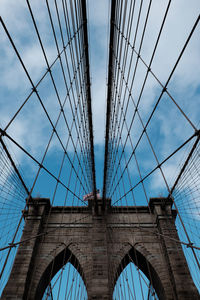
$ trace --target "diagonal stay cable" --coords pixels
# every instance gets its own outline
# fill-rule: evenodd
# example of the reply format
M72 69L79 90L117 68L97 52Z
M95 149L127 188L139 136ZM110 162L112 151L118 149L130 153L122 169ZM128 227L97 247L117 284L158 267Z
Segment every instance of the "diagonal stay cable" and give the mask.
M86 81L85 87L85 91L86 105L87 107L88 98L87 94L88 86L87 81L88 83L87 75L88 71L87 70L87 65L85 61L82 71L83 80L84 82ZM78 47L75 39L75 52L73 48L74 47L70 47L70 51L72 62L73 67L75 63L75 59L78 55ZM67 33L69 37L71 35L69 16L67 7L67 3L65 0L65 10L63 6L63 8L65 13L65 17L67 21L68 27ZM88 132L87 127L90 127L90 122L88 116L86 119L86 114L83 109L83 113L82 116L84 117L85 123L85 130L83 131L83 135L85 138L84 131L87 133L86 136L87 140L88 138ZM84 52L85 54L88 50L87 51L87 46L84 41L85 39L84 35L85 36L84 32L86 31L87 34L87 28L84 29L84 25L83 27L82 42L82 48L84 48ZM74 29L75 24L72 1L71 3L70 1L70 6L72 19L71 21ZM83 21L86 20L86 15L84 20L83 11L81 7L80 18L82 19L84 24L87 25L87 22ZM89 150L91 148L89 144L93 145L93 141L91 144L90 139L91 141L90 137L87 143L89 146L87 153L89 153L94 152ZM93 165L91 158L91 154L87 155L88 158L88 162L90 159L92 165ZM93 137L91 133L90 135L91 130L89 128L89 136ZM81 75L79 72L79 80L81 83ZM86 57L87 55L83 56L86 62ZM82 103L84 109L84 100ZM96 177L92 175L92 179ZM94 170L92 172L94 175ZM88 113L87 111L87 115L89 115ZM92 170L92 166L91 166L91 170ZM93 179L92 180L94 183Z
M57 181L65 188L73 195L78 199L85 204L85 202L79 197L75 194L74 194L72 190L67 187L61 180L58 180L56 176L43 165L34 157L26 150L12 138L9 134L5 132L0 128L0 133L5 136L20 149L30 158L38 165L43 169L53 178Z
M160 164L158 160L158 158L155 152L155 150L151 142L146 130L145 129L145 133L151 149L152 151L158 167L161 173L167 189L169 193L169 196L172 200L178 215L182 226L187 238L189 244L190 243L191 245L191 241L187 231L184 223L181 216L177 206L173 198L167 181ZM199 141L199 131L196 130L195 133L197 134L197 138L190 153L189 152L189 157L182 169L179 176L178 175L177 181L177 183L184 169L187 165L187 163L197 145ZM193 254L199 268L200 270L200 265L194 249L192 249ZM138 110L137 109L137 113L143 129L144 129L144 124ZM134 106L136 106L136 105L132 97L131 96ZM120 167L120 172L121 170L121 165ZM122 178L122 183L123 181L123 176ZM132 151L135 153L135 150ZM128 167L127 163L126 166ZM118 183L119 185L119 180ZM130 136L129 137L130 139ZM120 164L120 161L119 162ZM125 169L126 171L126 168ZM143 181L142 182L143 184ZM176 185L176 182L175 183Z
M146 30L148 20L150 12L152 1L150 0L149 3L147 13L145 19L144 27L143 30L140 42L139 51L140 54ZM125 86L126 87L124 97L123 103L121 109L121 111L119 123L117 128L118 119L116 118L114 133L117 130L115 129L120 128L121 119L122 121L123 119L123 123L120 135L121 136L122 131L124 123L125 117L122 119L124 102L127 89L128 83L126 83ZM121 74L121 85L123 85L124 78L125 74L124 75L125 69L123 65L121 69L120 66L120 59L119 61L116 55L115 56L116 63L118 66L119 70ZM133 45L135 45L137 34L140 18L142 7L142 3L141 1L140 8L137 23L136 31L135 33ZM111 140L115 141L116 146L114 149L112 157L115 157L115 152L117 156L117 152L118 154L119 141L117 146L117 142L118 137L113 139ZM134 70L131 86L132 87L135 77L138 65L138 62L139 58L137 58ZM131 66L134 52L132 50L130 61L128 73L127 82L128 82L130 74ZM129 36L127 35L128 38L125 38L125 41L127 48L129 44L128 45L127 39L129 42L130 37L130 33ZM120 92L118 98L121 99L121 97L122 87ZM128 100L127 107L130 99L130 94L129 92ZM111 157L112 163L112 164L115 162L116 158L113 160ZM115 26L118 30L120 32L118 28L117 28L115 23ZM120 101L117 102L120 104ZM117 91L117 86L116 89Z
M84 122L84 126L82 126L82 132L83 138L85 141L86 146L85 144L84 154L87 159L86 160L87 164L86 171L89 175L90 166L89 165L89 152L88 147L89 141L87 124L88 122L85 110L85 102L83 98L83 93L81 93L81 98L80 96L81 102L78 106L81 119L81 123ZM71 35L70 24L68 10L66 1L62 0L63 11L65 23L66 30L68 39L70 39ZM83 66L81 64L81 70L79 70L78 75L78 80L75 81L76 90L77 96L78 94L79 86L79 82L84 82L83 70ZM73 48L70 42L70 47L69 47L72 66L73 70L74 68L75 63L74 52ZM82 31L78 33L78 42L82 37ZM66 58L66 62L69 75L70 77L69 65L67 60ZM72 96L75 103L74 97L75 97L73 92L72 90ZM81 103L82 103L83 110L81 107ZM81 15L80 18L82 20ZM76 58L77 60L77 56L76 54ZM83 41L82 44L83 46ZM82 78L81 76L82 73ZM90 177L92 176L87 176Z
M0 138L0 141L4 150L5 151L7 156L9 159L9 160L15 171L23 186L27 194L29 194L29 190L26 185L18 169L15 164L14 160L13 160L11 155L8 150L6 145L3 140L1 136Z
M183 143L174 151L168 156L158 165L153 169L146 175L140 180L120 198L114 203L112 204L114 205L122 199L138 186L140 184L144 181L152 174L161 166L174 155L187 144L195 137L200 135L200 134L199 130L192 135Z
M24 106L30 98L34 92L33 88L32 90L23 102L22 104L8 123L4 129L6 131L8 128L12 123ZM69 45L70 41L69 41L60 52L59 54L52 63L49 68L49 70L48 68L40 79L35 86L37 88L49 72L55 64L57 61L59 57L60 54L60 57L63 53L65 48ZM74 38L75 36L80 29L82 27L80 27L74 35Z
M3 135L5 135L7 134L4 134L6 132L2 130L1 129L1 133L3 133ZM38 163L41 168L44 167L42 165ZM58 177L57 179L54 175L54 177L57 181L58 183ZM54 130L55 132L55 127L53 128ZM67 190L69 190L71 192L68 188ZM79 200L81 200L80 197ZM47 169L46 171L48 172ZM63 185L62 182L61 184ZM75 194L74 195L77 197ZM34 89L33 91L35 91ZM48 71L49 71L49 70L48 69ZM48 73L48 72L47 71L47 73ZM43 78L44 78L44 77L43 76ZM40 82L41 82L41 81L40 80ZM27 153L26 152L26 154L27 154ZM59 180L59 182L60 182L60 181ZM85 204L85 203L84 202L84 204ZM19 222L19 224L20 224L20 223Z
M89 148L88 146L89 144L88 119L86 109L85 111L86 103L86 97L84 97L85 88L84 63L79 70L77 80L75 83L76 87L76 92L78 95L79 86L83 81L83 88L84 92L79 95L80 100L78 108L79 108L81 127L82 131L80 130L81 134L81 139L85 141L85 145L84 150L83 157L87 157L87 159L84 159L85 165L85 170L87 174L90 185L92 190L92 171L90 168L90 164ZM78 56L83 52L84 54L85 48L84 50L83 34L82 29L78 34L76 39L74 41L75 47L75 51L73 51L73 46L70 52L71 55L73 55L73 67L74 69L75 58L78 62ZM78 26L79 28L79 23L84 21L83 20L81 13L78 20L76 1L74 3L74 9L73 11L72 3L70 2L71 15L73 31L75 31ZM63 5L63 10L67 32L68 38L71 34L68 18L68 12L64 10L67 9L67 2L66 4L66 9ZM57 6L57 0L54 0L56 7L60 31L61 35L62 43L64 43L64 39L61 26L61 23ZM75 17L74 19L74 11L75 10ZM73 98L74 100L74 93ZM78 121L79 124L79 118ZM78 47L77 45L78 42Z
M35 92L40 103L51 125L53 129L53 133L54 131L64 151L64 146L59 136L51 119L43 103L35 86L28 72L20 55L5 25L1 17L0 16L0 21L11 43L23 68L32 86L33 91ZM72 164L71 160L69 156L66 151L66 154L70 163L71 164ZM76 173L77 176L77 172L74 168L74 172ZM1 128L1 132L3 133L4 132ZM85 188L83 187L85 191L86 192ZM14 141L13 138L12 141ZM20 148L23 149L23 147ZM26 153L28 153L27 150ZM16 141L15 142L17 145ZM19 147L19 144L18 145Z
M156 102L152 111L148 119L140 136L137 143L136 142L136 147L137 147L151 120L158 105L163 95L167 89L167 87L177 66L188 44L199 22L200 18L200 16L199 15L187 39L184 45L172 70L165 84L159 97ZM123 148L124 151L128 138L128 134ZM133 123L132 121L129 127L129 132L128 132L129 134ZM135 111L135 115L136 114L138 107L138 103L137 103ZM129 163L131 158L133 155L133 151L130 156L129 161ZM198 132L196 128L195 126L195 132ZM121 156L121 158L123 154L123 150ZM119 162L118 165L117 170L119 166ZM120 176L120 177L121 178L123 175ZM113 183L112 181L112 185L113 187ZM123 170L122 175L124 172Z
M123 171L124 172L126 168L127 168L129 163L132 158L133 155L135 155L135 152L138 146L143 134L145 133L149 142L151 149L152 147L151 143L150 141L146 130L138 109L137 110L136 105L131 92L128 87L128 83L125 80L125 76L123 76L124 81L130 96L131 101L132 100L134 107L135 105L135 110L138 116L143 129L142 133L140 137L137 142L135 147L132 147L132 154L134 154L130 156L129 159L128 163L126 163L125 168ZM125 124L126 124L126 128L128 133L127 135L127 139L131 139L130 133L130 129L128 127L124 113L122 112ZM195 132L199 132L198 131L195 126ZM121 156L119 160L119 164L122 157L123 156ZM155 156L154 150L153 152L154 156ZM122 174L121 174L122 176L124 175ZM123 149L123 144L122 147ZM157 163L159 164L158 161ZM124 153L123 151L122 155L123 153ZM126 141L127 143L127 140Z
M135 31L133 45L135 45L138 34L139 24L140 24L142 8L143 4L143 1L141 1L140 4L138 16L137 21L136 29ZM144 26L142 35L140 43L140 49L141 49L143 41L147 23L150 9L151 5L151 1L150 0L149 5L147 15L145 19L145 24ZM135 76L137 69L138 62L136 61L135 67L134 68L134 72L132 80L132 82L131 86L132 86L135 78ZM132 62L133 56L133 51L131 54L131 63L129 64L128 75L129 73L128 77L129 77L131 69ZM117 55L113 53L113 55L115 56L116 66L117 64ZM119 124L121 123L122 113L122 108L121 111ZM121 73L121 80L123 80L122 72L119 67L118 68ZM124 98L125 100L126 91L125 89L125 93ZM118 118L116 118L116 124L117 126L117 122ZM117 28L115 22L115 28ZM115 132L116 130L116 125L115 127ZM119 95L120 99L121 99L121 94L120 97ZM119 61L120 63L120 58ZM123 71L123 66L122 69ZM117 91L117 86L116 89ZM139 51L140 53L140 50Z
M150 68L152 63L155 55L158 44L160 40L161 34L163 30L169 10L171 2L171 0L169 0L162 22L157 38L153 51L150 61L149 66L149 70ZM137 103L137 107L138 106L144 89L147 80L148 74L149 72L147 71L140 93ZM122 115L121 113L119 124L118 128L119 127L120 128L121 119L122 121L122 123L121 130L118 130L118 134L119 138L118 137L115 139L119 140L120 136L121 136L124 124L124 118L122 120ZM129 82L129 78L130 74L132 61L134 52L132 50L131 57L127 78L127 82ZM125 116L126 116L128 109L130 99L130 95L129 95L125 110ZM125 98L127 90L126 88L123 99L123 102L121 110L123 109L125 102ZM119 148L118 149L118 145L116 148L118 150L114 151L116 152L114 159L114 164L115 162L117 153ZM132 47L135 48L135 36L134 38L134 42ZM133 80L131 80L131 88L133 85ZM133 118L134 119L136 112L135 110L133 117ZM119 141L117 142L115 143L119 145ZM119 30L119 29L117 26L116 28ZM133 122L133 120L132 119L132 124ZM130 42L131 41L127 42L130 43ZM135 35L136 37L136 32Z
M50 72L50 76L55 90L59 105L60 105L61 111L63 115L66 126L69 133L70 138L72 142L73 147L77 157L79 165L81 169L83 174L84 174L81 163L76 150L72 134L71 135L70 129L65 113L63 109L63 105L61 103L60 97L56 86L54 78L52 72ZM34 26L43 54L47 65L48 70L49 68L49 64L45 50L43 45L39 31L33 14L29 1L27 0L27 3L29 10ZM55 40L59 58L59 62L60 61L64 79L67 91L67 94L69 94L69 89L67 86L66 80L63 69L63 66L61 62L61 58L59 55L60 50L59 52L58 43L55 35L55 31L52 21L53 23L52 18L50 13L49 6L48 6L48 10L51 22L53 33ZM85 179L85 183L87 183L86 177ZM77 133L78 135L78 130ZM47 4L48 5L48 1Z
M56 13L59 25L60 32L62 43L63 47L65 43L64 40L64 35L61 23L61 20L58 8L57 0L54 0L56 11ZM84 126L80 126L79 118L78 117L78 113L77 115L79 131L78 137L79 141L81 138L82 142L82 146L80 143L81 151L84 158L85 151L82 135L80 128L81 127L84 134ZM70 75L68 61L66 51L64 54L69 76L70 79L71 77ZM80 114L82 114L82 111L81 106L79 101L79 106ZM80 93L78 96L78 90L76 87L76 93L77 91L78 100L80 97ZM58 46L57 42L56 45L58 52L59 52ZM79 57L82 51L80 49L79 53ZM73 30L76 31L76 27L73 27ZM74 100L74 93L72 90L73 98ZM81 125L83 125L82 120L81 118ZM79 27L79 25L77 22L77 27ZM79 40L79 33L78 35L78 42ZM83 107L83 111L84 110L84 106L82 103ZM83 160L85 164L85 160L83 158ZM65 84L67 87L66 83L66 79L65 82ZM80 85L81 87L81 83L80 81ZM79 135L80 133L80 137L79 139ZM85 167L87 168L86 164ZM51 24L53 22L52 20ZM79 71L80 73L80 68ZM77 132L77 127L76 130ZM78 57L78 55L76 56ZM78 62L78 58L77 59ZM71 103L71 100L70 101ZM73 114L73 111L72 112Z
M152 70L150 66L146 63L140 54L140 52L137 52L134 47L134 46L129 43L131 42L126 42L132 49L135 53L137 55L138 59L140 59L145 66L152 75L163 89L164 87L164 85L162 83L155 74ZM166 92L166 93L174 103L177 107L181 113L190 124L193 128L195 131L196 129L195 125L192 122L187 115L178 104L172 95L167 89ZM122 32L119 31L120 33L123 37L126 41L126 39Z
M131 31L133 23L135 10L135 0L134 1L130 3L133 4L133 7L132 4L130 8L129 11L129 15L128 19L127 30L126 35L128 40L130 39ZM118 104L116 114L116 116L118 116L121 102L121 98L123 87L123 83L122 76L121 76L119 89L118 98ZM122 70L125 70L126 68L127 60L128 56L128 52L130 48L126 42L125 44L125 53L123 59L122 66ZM118 118L116 118L115 126L114 131L112 127L111 132L113 131L113 135L111 135L111 139L114 139L115 141L115 137L116 127L118 122ZM129 66L129 68L131 64L130 62ZM114 119L113 122L114 124Z
M88 164L88 171L89 173L91 163L90 160L90 154L89 137L89 133L87 113L85 110L86 104L86 98L88 97L83 97L83 93L84 94L86 90L85 77L85 64L82 64L78 76L79 81L77 80L75 84L76 86L76 92L79 88L79 82L84 82L84 87L85 87L84 91L81 95L82 109L80 104L79 108L81 119L81 123L85 122L84 123L84 128L82 125L83 136L85 140L87 162ZM75 31L75 24L73 6L72 2L70 2L71 19L71 23L69 17L68 8L66 0L61 2L63 2L64 19L65 17L66 28L68 39L71 35L71 32L70 25L72 22L72 26ZM79 53L81 52L80 45L80 39L81 41L82 48L83 50L81 51L85 52L85 49L83 37L83 33L81 30L78 35L78 43L79 47L77 45L77 40L74 40L75 47L70 46L70 51L72 67L74 68L75 62L76 61L79 54L78 53L78 49L79 49ZM83 20L82 14L80 12L79 16L79 20ZM92 178L92 170L91 172L91 176L88 176ZM75 10L77 9L75 6Z
M104 164L104 168L103 189L103 197L104 205L105 207L106 189L106 185L108 168L109 150L109 143L110 125L111 105L112 84L113 76L113 66L114 60L113 53L112 48L113 50L114 37L115 33L114 30L115 10L116 4L116 0L112 0L111 5L111 9L110 30L110 45L108 71L108 78L107 97L107 101L106 122L106 130L105 143Z
M84 38L85 54L86 82L87 109L89 125L90 143L90 151L92 168L93 178L93 184L94 200L96 205L97 205L96 192L96 178L95 169L94 150L93 131L92 109L91 104L90 76L89 61L88 41L87 24L87 22L86 3L86 2L87 1L83 0L81 2L82 15L83 19L83 28Z
M56 231L60 229L60 228L64 228L65 225L61 224L60 226L53 229L51 229L42 233L37 234L26 239L15 243L8 243L10 244L1 248L0 247L0 251L3 251L7 249L10 249L17 246L21 244L27 243L29 241L33 239L35 239L39 237L44 236L48 234ZM88 218L89 218L89 216L85 216L74 220L74 224L75 223L79 221L84 220Z
M160 40L161 34L163 30L166 20L169 10L171 2L171 0L169 0L165 12L162 22L157 38L150 61L149 65L149 69L150 68L157 50L158 44ZM140 93L138 100L138 104L139 104L147 79L148 75L148 71L145 76L145 77ZM131 56L131 62L129 65L128 75L127 78L127 82L129 82L129 79L131 68L133 56L134 51L132 51ZM125 114L126 115L128 109L129 101L130 98L129 97L127 103L126 107ZM134 41L132 45L132 49L135 49L135 44L136 38L134 38ZM131 89L132 89L134 82L134 78L132 78L131 83ZM124 98L122 107L124 106L124 102L126 93L126 89L125 91ZM124 123L124 118L123 121L121 130L121 135L122 131ZM116 29L119 31L120 28L115 24ZM140 47L140 51L141 50L142 41L141 39ZM130 44L130 40L129 39L128 44ZM140 54L140 52L139 50L138 54ZM120 117L120 121L121 123L121 119ZM136 69L134 72L135 73Z
M196 140L191 150L188 155L188 156L179 173L176 180L175 181L170 191L170 195L172 195L184 172L193 154L193 153L195 150L198 144L200 139L200 135L198 135Z
M121 110L120 118L119 122L118 121L118 115L116 118L114 133L118 128L117 137L113 140L111 142L114 148L114 146L113 142L114 142L116 146L112 152L111 163L111 170L112 168L113 162L115 163L117 152L118 154L119 146L119 140L117 144L118 137L119 135L119 139L120 139L123 127L123 125L122 126L121 133L120 130L120 125L122 118L122 113L127 89L125 89ZM140 20L143 2L142 0L140 3L139 11L138 15L136 28L134 36L134 40L133 44L135 45L137 36L138 35L138 31ZM143 31L140 44L140 49L142 46L143 40L146 28L146 26L150 9L151 5L151 0L149 3L146 19L145 17L145 22ZM128 71L128 79L130 75L130 74L133 57L133 53L132 51L131 56ZM136 72L137 68L137 61L134 70L134 74L132 80L131 86L133 85ZM117 66L117 60L116 62L117 55L113 53L114 57L115 55L115 61ZM115 29L116 27L116 21L114 24ZM121 75L121 81L123 78L122 73ZM122 101L118 101L119 105L121 102ZM128 107L129 100L128 98L128 102L127 105ZM123 118L123 122L122 124L124 124L124 120ZM121 100L121 96L120 94L120 98ZM117 27L120 28L120 27L121 26ZM118 123L118 127L117 124L118 122L119 124ZM117 91L117 86L116 89ZM114 160L112 159L115 158Z

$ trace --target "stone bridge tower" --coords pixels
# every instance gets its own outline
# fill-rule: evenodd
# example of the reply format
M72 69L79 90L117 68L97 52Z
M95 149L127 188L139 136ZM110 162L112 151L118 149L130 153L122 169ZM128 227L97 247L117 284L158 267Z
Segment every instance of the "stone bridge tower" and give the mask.
M78 269L85 283L89 300L112 299L113 290L118 277L130 261L134 262L144 273L149 279L160 299L178 299L182 300L189 299L199 299L199 294L193 282L180 244L175 225L176 214L172 209L172 203L167 199L152 198L150 202L150 209L146 207L111 207L108 200L106 211L101 211L101 201L99 201L98 214L94 212L91 202L87 207L51 207L49 199L34 199L30 202L25 217L25 226L21 240L28 240L19 246L11 274L1 299L18 299L41 300L50 280L50 274L53 276L69 261ZM37 236L37 238L28 239L32 236ZM112 270L108 269L112 264Z

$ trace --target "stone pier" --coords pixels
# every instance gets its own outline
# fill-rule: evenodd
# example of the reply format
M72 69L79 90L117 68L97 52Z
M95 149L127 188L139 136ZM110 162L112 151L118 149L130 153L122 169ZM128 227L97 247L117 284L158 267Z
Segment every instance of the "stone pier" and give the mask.
M89 300L110 300L117 280L123 270L130 262L134 262L144 273L149 279L157 294L159 299L174 300L199 299L199 295L193 282L184 256L175 225L176 213L172 209L172 204L170 200L163 198L152 198L150 202L150 209L144 206L132 207L111 207L108 199L105 212L99 205L98 214L94 213L92 203L86 207L51 207L49 199L32 199L25 215L25 224L21 240L29 240L19 246L10 277L3 292L2 300L18 299L41 300L50 280L67 262L71 262L83 278L87 291Z

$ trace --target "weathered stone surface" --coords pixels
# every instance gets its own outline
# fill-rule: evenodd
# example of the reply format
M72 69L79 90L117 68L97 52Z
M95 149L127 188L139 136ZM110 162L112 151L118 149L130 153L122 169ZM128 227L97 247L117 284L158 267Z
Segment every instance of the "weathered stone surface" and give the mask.
M29 206L22 238L24 240L32 236L41 235L20 245L15 260L10 277L2 295L2 299L21 299L40 300L50 280L59 270L63 265L70 261L80 273L86 285L89 300L112 299L112 295L117 278L129 262L133 262L142 270L152 283L160 299L170 300L175 299L199 299L199 295L191 277L180 243L173 240L179 240L174 222L176 215L171 209L171 203L163 199L151 199L150 204L151 210L147 207L120 207L116 208L108 207L105 213L97 216L93 214L91 204L88 208L74 207L50 207L49 199L35 199Z

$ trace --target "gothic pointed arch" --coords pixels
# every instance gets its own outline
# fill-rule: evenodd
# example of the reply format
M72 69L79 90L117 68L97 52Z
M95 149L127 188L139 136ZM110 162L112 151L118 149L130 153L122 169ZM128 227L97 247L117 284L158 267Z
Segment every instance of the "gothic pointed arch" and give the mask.
M148 251L143 247L142 252L141 250L141 246L139 250L138 251L137 247L131 246L131 247L126 254L125 254L116 270L114 281L115 285L116 284L119 277L124 270L129 264L130 263L134 263L145 275L149 280L149 281L155 290L157 295L158 295L159 299L163 300L166 299L166 295L165 290L158 272L157 271L154 265L154 261L156 265L156 259L152 255L150 260L147 259L146 254L148 257ZM146 255L143 254L145 253Z
M68 247L66 248L65 248L56 255L54 259L48 264L41 277L38 283L35 294L34 298L38 300L42 299L43 296L45 291L52 279L61 268L68 263L71 263L73 266L79 273L82 278L84 283L85 283L85 277L84 275L82 266L81 266L79 261L77 258Z

